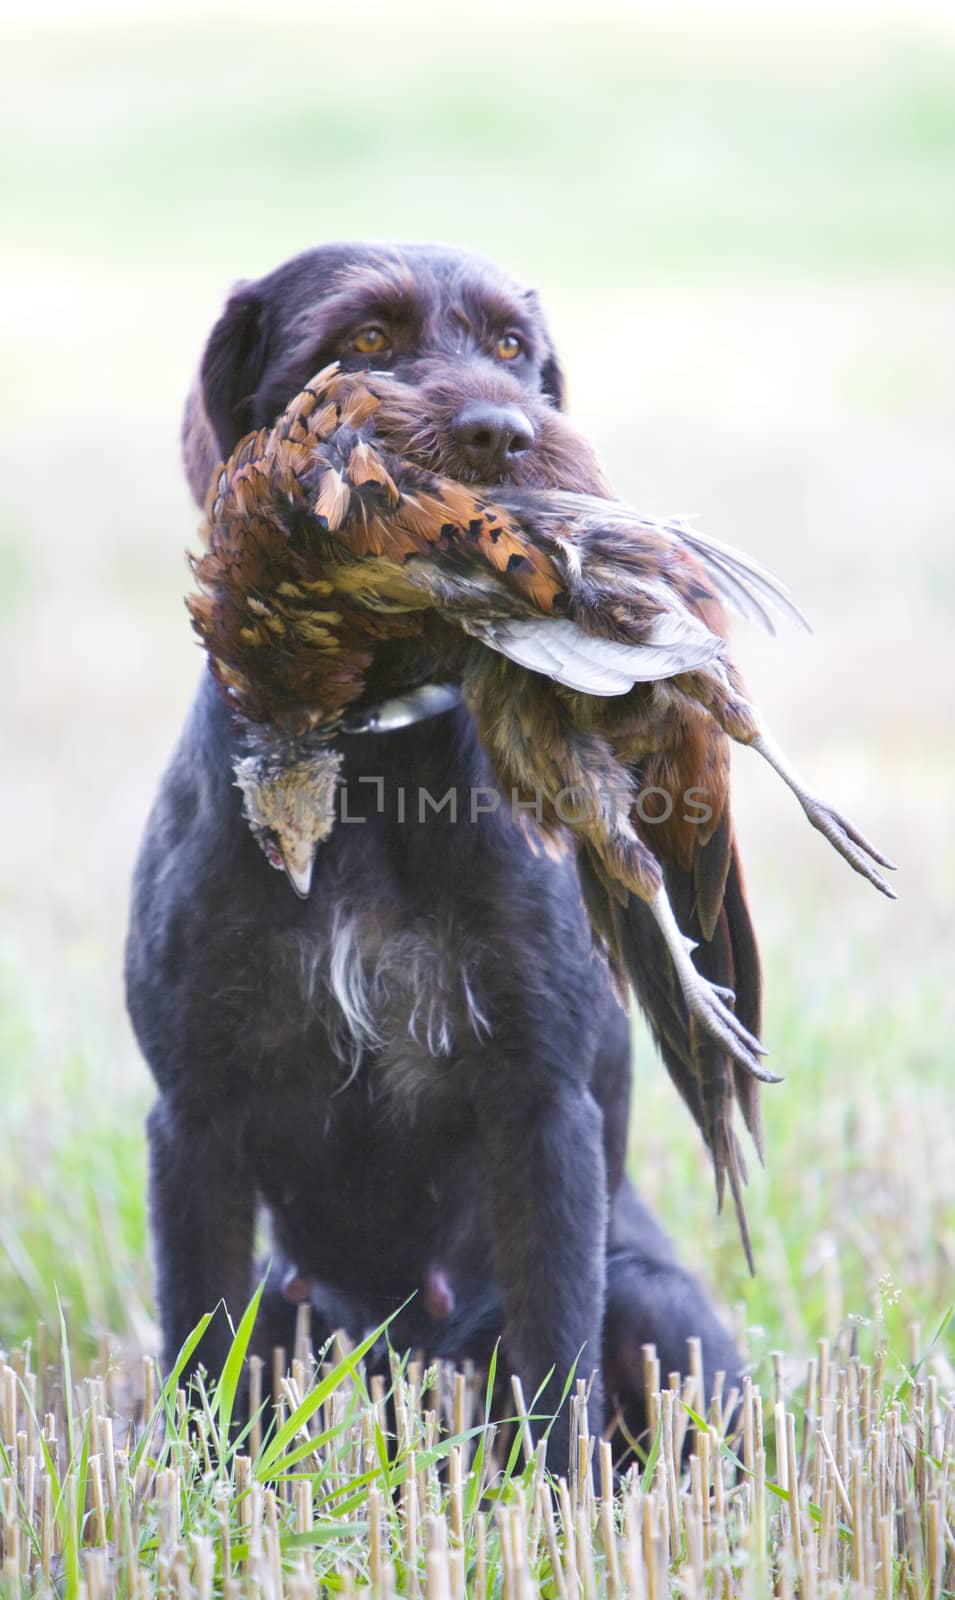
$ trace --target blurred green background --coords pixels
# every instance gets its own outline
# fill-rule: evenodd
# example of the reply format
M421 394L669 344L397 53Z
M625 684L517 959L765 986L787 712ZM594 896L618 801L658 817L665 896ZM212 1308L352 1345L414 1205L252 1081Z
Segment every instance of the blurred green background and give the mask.
M737 756L735 802L767 969L767 1042L786 1082L766 1096L768 1168L750 1187L760 1277L748 1281L731 1219L714 1217L711 1179L697 1138L642 1034L638 1039L632 1169L690 1260L751 1328L755 1351L781 1342L793 1353L880 1307L897 1336L915 1318L929 1333L952 1298L955 1278L955 1102L952 1063L955 486L955 24L941 8L586 8L491 3L466 21L441 8L230 7L7 16L3 24L2 185L0 628L5 666L0 815L0 1342L10 1343L54 1311L53 1282L68 1297L82 1350L106 1328L136 1346L154 1340L143 1192L142 1120L150 1089L123 1016L120 968L128 879L147 808L200 668L181 602L196 519L178 463L178 414L205 335L232 280L260 273L309 243L342 236L445 239L483 250L540 288L569 371L572 413L598 442L620 491L651 511L690 512L789 580L817 633L768 641L740 625L735 648L770 724L803 770L901 863L899 904L889 907L829 852L770 773Z

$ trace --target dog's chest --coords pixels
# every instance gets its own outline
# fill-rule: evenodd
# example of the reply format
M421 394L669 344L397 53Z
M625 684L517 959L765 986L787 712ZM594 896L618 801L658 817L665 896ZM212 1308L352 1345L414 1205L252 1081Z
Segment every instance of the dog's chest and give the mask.
M364 1075L368 1092L403 1103L449 1085L456 1059L491 1036L482 972L482 945L455 925L437 917L419 917L403 922L378 909L358 911L335 903L320 928L279 937L272 959L281 966L283 1004L274 1015L280 1028L311 1035L317 1026L327 1039L341 1086Z

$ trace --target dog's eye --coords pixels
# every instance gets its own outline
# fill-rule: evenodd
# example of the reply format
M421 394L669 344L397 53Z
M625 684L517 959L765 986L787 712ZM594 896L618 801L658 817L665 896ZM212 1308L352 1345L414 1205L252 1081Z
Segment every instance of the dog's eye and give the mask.
M383 329L377 326L370 326L360 331L352 340L352 346L355 351L362 354L379 354L388 347L388 339Z
M511 361L521 354L524 348L522 340L516 335L512 333L508 333L500 338L496 347L496 354L501 360Z

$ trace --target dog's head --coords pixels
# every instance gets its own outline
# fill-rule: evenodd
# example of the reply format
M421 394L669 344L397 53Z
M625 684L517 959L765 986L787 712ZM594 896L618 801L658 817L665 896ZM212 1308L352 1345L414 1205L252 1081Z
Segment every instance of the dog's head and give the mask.
M318 369L336 360L347 370L372 369L392 374L415 393L415 405L387 407L381 420L388 447L424 467L470 482L510 481L599 492L605 489L595 457L558 414L563 403L563 377L537 296L480 256L446 246L419 244L384 246L355 243L322 246L296 257L262 279L237 285L208 341L183 423L184 458L192 491L201 505L212 469L249 430L269 424Z

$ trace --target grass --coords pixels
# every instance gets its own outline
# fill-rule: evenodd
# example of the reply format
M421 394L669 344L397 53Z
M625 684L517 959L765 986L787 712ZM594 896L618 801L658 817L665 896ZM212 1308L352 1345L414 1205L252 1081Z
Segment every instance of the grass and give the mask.
M653 1347L644 1349L652 1418L647 1439L615 1463L610 1442L577 1430L569 1463L547 1462L547 1423L515 1386L513 1413L504 1432L489 1419L493 1369L484 1400L472 1374L392 1359L392 1382L365 1379L361 1358L385 1330L375 1329L359 1347L312 1350L303 1313L291 1363L276 1359L276 1405L260 1406L261 1363L253 1359L252 1421L238 1434L230 1427L256 1306L252 1300L217 1388L178 1389L179 1374L204 1327L201 1323L163 1386L149 1360L133 1375L109 1358L81 1385L74 1385L64 1320L59 1364L25 1346L0 1367L0 1593L106 1597L150 1594L304 1597L370 1590L375 1596L518 1597L794 1594L943 1596L955 1586L955 1541L951 1528L955 1442L955 1408L939 1386L936 1340L899 1362L880 1329L866 1361L855 1336L846 1348L820 1341L800 1387L789 1387L777 1352L765 1392L747 1376L739 1393L702 1395L698 1376L661 1388ZM574 1404L579 1419L584 1384L578 1379Z
M946 1314L955 1280L955 1132L951 1085L955 769L951 656L955 292L955 36L941 14L868 11L549 10L546 29L528 2L468 23L467 49L445 16L288 11L62 17L55 27L4 24L0 413L10 465L0 485L0 639L9 670L0 708L0 1347L0 1496L7 1589L47 1582L78 1595L346 1591L377 1571L379 1593L411 1591L409 1483L417 1482L417 1581L428 1596L474 1592L481 1537L490 1594L506 1595L614 1592L610 1547L633 1594L767 1593L792 1594L940 1593L951 1587L954 1343ZM703 1149L639 1030L630 1168L687 1260L723 1298L763 1396L767 1488L706 1445L674 1488L665 1445L608 1509L568 1481L569 1507L524 1458L472 1475L475 1440L435 1443L418 1397L401 1440L374 1435L382 1399L342 1368L308 1427L343 1427L300 1483L273 1479L250 1441L231 1455L192 1444L175 1392L158 1399L141 1128L151 1089L122 1015L121 945L131 864L156 781L191 694L197 659L184 619L182 551L196 523L177 464L177 419L201 341L231 279L261 271L317 238L445 237L486 250L539 284L559 335L575 407L622 491L651 510L689 510L781 571L815 621L816 638L764 642L740 631L738 653L777 733L804 769L902 863L899 904L886 907L830 858L767 776L738 761L733 796L766 967L767 1041L786 1082L765 1096L768 1170L753 1174L748 1197L759 1275L746 1277L731 1217L716 1219ZM802 1511L792 1521L774 1439L794 1415ZM805 1374L823 1339L829 1388L821 1457ZM40 1443L47 1414L56 1416L55 1482ZM300 1351L294 1403L320 1383ZM890 1535L892 1586L877 1569Z

